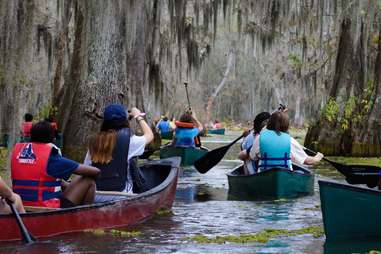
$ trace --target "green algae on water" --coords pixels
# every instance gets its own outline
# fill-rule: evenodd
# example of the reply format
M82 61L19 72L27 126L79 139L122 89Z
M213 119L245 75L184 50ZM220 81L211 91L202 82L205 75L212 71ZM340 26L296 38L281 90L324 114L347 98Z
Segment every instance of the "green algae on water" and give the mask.
M97 236L102 236L106 235L106 234L105 230L101 229L87 229L89 230L84 230L85 233L91 233Z
M322 226L312 226L304 228L290 230L284 229L266 229L258 233L252 234L243 234L236 236L235 235L219 236L209 238L209 237L201 235L197 235L192 237L182 238L186 241L191 241L199 243L212 243L223 244L228 242L231 243L247 243L251 242L266 243L272 238L279 236L292 236L308 234L312 234L316 238L323 236L324 232Z
M310 207L304 208L304 210L309 211L320 211L321 207L321 206L317 204L318 205L313 206L315 207Z
M124 231L113 229L106 231L102 229L90 229L88 230L84 230L84 232L93 234L97 236L104 236L109 235L121 237L136 237L142 234L141 233L140 231Z
M110 233L115 236L128 237L136 237L142 234L141 233L140 231L122 231L113 229L109 231L111 232Z
M171 209L165 208L160 208L156 210L155 215L162 216L168 215L172 215L173 214Z

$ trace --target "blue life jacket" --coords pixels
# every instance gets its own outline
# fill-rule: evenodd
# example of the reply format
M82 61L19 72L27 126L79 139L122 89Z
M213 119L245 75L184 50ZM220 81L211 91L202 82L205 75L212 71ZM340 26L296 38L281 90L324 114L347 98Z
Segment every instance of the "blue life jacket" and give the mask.
M102 171L96 181L97 190L106 191L122 191L125 189L128 175L128 168L129 164L128 161L128 157L130 138L130 128L125 128L118 131L117 136L117 140L114 148L112 154L112 159L109 163L105 164L97 163L92 163L92 166L99 168Z
M195 147L195 143L194 139L197 135L199 131L198 130L197 128L189 128L177 127L175 130L175 146L191 147Z
M290 156L291 150L291 138L289 134L282 132L278 135L275 131L269 130L265 130L260 133L260 141L259 139L260 147L260 155L261 153L259 164L260 169L264 170L272 168L277 167L291 168L291 160Z
M160 130L161 133L166 133L170 132L170 127L171 129L169 121L167 121L161 120L157 125L156 127Z

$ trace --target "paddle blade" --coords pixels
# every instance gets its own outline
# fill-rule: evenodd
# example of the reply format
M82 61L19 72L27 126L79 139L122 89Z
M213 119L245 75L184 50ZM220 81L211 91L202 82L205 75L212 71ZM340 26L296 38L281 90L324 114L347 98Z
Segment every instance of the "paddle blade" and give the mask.
M203 174L207 172L221 161L224 156L230 147L230 145L228 146L221 147L219 148L211 151L207 153L200 158L196 161L195 160L194 166L197 170L199 173Z

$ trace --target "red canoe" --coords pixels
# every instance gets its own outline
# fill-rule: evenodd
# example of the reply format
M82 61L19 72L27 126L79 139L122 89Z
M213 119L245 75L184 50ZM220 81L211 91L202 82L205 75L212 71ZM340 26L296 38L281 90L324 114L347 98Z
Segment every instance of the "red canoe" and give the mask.
M181 159L178 157L148 163L140 168L147 181L148 185L152 187L150 190L133 196L124 194L121 200L108 202L63 209L58 209L50 211L30 212L21 215L22 218L28 230L36 237L49 237L65 233L82 231L88 229L101 229L133 225L143 221L155 215L156 212L161 209L170 209L174 200L177 184L178 169ZM0 241L9 241L21 239L19 228L13 215L0 215Z

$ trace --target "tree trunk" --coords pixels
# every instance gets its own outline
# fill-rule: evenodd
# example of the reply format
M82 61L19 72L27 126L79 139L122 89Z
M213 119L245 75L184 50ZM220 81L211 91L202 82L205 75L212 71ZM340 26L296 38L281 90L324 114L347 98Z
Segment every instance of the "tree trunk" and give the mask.
M219 84L215 89L208 99L206 111L206 122L208 125L211 119L211 115L213 104L214 101L217 96L221 90L224 86L229 75L231 70L233 67L235 63L235 51L234 47L229 48L228 56L227 65L224 73L222 79Z

